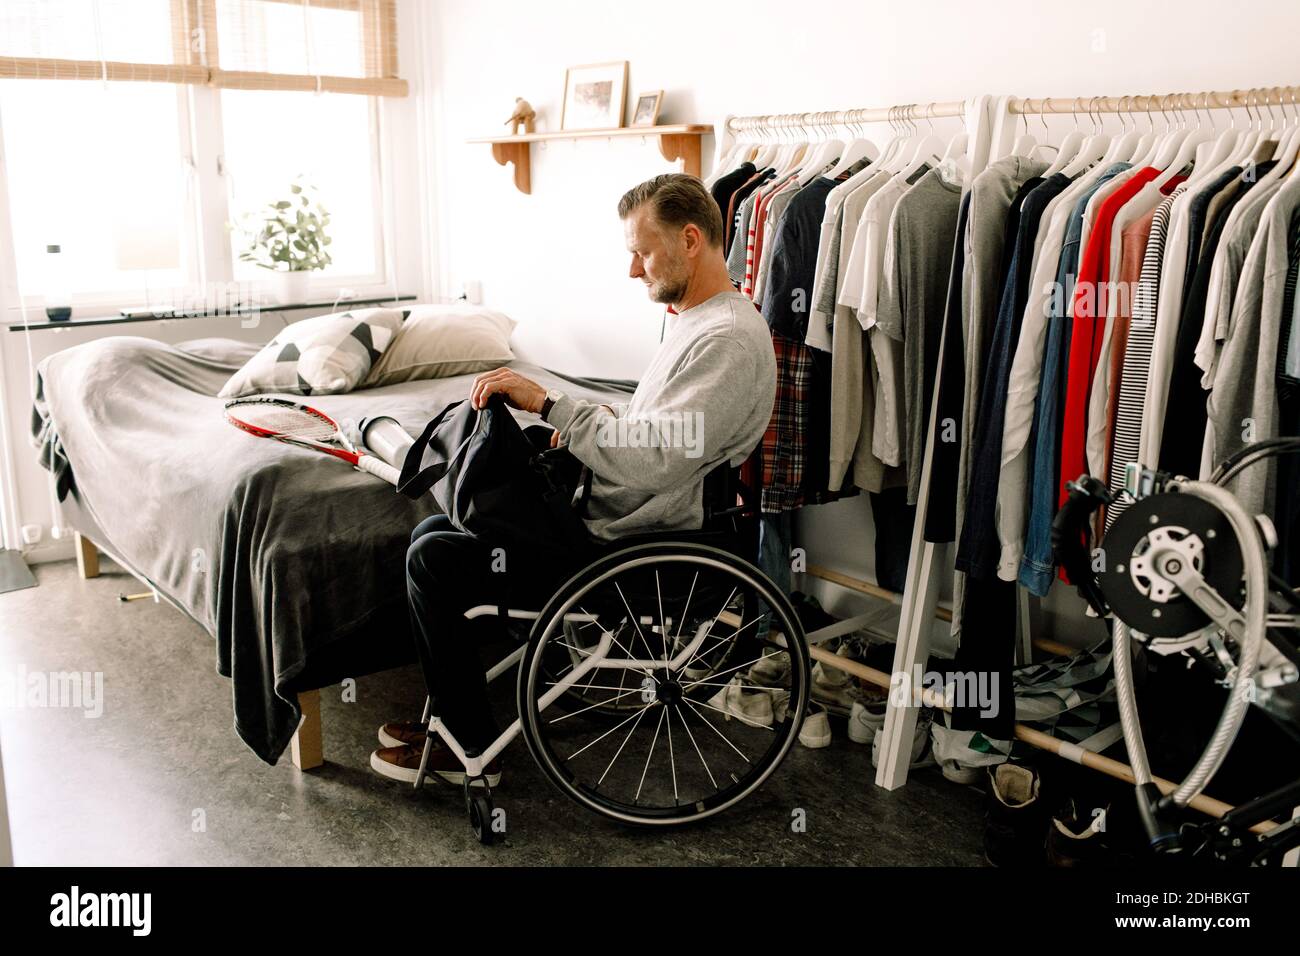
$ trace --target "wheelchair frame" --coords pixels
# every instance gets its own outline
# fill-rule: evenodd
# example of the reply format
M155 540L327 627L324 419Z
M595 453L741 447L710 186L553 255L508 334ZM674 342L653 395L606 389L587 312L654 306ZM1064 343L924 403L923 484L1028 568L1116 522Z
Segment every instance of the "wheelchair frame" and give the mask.
M421 722L426 723L429 734L436 733L463 764L469 781L482 781L486 788L485 768L521 733L522 725L519 715L480 755L470 757L438 716L431 713L432 701L427 696ZM636 670L665 666L663 661L635 659L606 662L605 656L613 645L613 634L605 629L595 651L546 693L539 703L544 708L564 694L585 674L599 667ZM708 637L709 628L707 623L700 627L690 643L668 662L674 667L679 667L692 657ZM527 644L513 651L490 669L486 675L489 683L507 672L522 660ZM466 619L500 615L499 605L478 605L464 612ZM597 615L568 612L561 619L569 623L595 623ZM429 751L425 748L413 787L419 790L427 774ZM541 616L541 611L507 609L510 619L535 620ZM641 615L638 624L654 627L656 623L652 617ZM665 627L671 627L672 621L670 617L663 622Z

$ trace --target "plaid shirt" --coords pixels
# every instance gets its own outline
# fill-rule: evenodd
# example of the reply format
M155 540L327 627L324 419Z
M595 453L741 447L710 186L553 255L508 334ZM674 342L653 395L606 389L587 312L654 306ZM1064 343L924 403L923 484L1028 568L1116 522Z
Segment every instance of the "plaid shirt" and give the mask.
M762 466L761 510L765 513L776 513L801 507L804 503L802 483L807 437L807 416L812 370L812 358L807 346L773 332L772 337L777 369L777 390L771 419L761 442Z

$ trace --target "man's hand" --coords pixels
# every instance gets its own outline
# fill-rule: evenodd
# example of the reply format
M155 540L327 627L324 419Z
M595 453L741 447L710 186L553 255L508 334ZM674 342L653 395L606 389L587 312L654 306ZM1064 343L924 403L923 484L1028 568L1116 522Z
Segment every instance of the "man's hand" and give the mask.
M506 401L511 407L533 413L540 413L545 401L546 389L512 370L504 367L477 376L472 386L470 397L472 407L479 409L485 407L490 396L499 393L504 395Z

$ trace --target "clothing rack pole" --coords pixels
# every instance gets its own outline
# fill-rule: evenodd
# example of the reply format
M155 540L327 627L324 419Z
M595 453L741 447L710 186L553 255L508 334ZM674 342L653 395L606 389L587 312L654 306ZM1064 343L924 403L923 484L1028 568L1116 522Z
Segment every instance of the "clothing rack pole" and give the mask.
M968 107L967 101L957 100L922 104L902 104L894 106L844 110L730 117L726 124L729 131L736 133L759 130L845 126L905 119L929 119L943 117L965 117Z
M941 546L925 540L923 532L927 510L933 448L928 436L933 435L938 406L939 372L937 368L928 416L919 492L909 553L900 621L892 671L894 675L907 675L907 686L914 686L929 656L930 632L934 621L940 587ZM878 786L891 790L901 787L907 780L920 702L908 699L899 707L891 695L881 732L881 748L875 780ZM1005 108L1006 97L982 96L976 102L980 105L967 113L967 125L970 138L971 178L980 173L991 159L995 121L1000 110ZM942 335L937 352L942 357L944 347Z
M1092 97L1024 99L1012 98L1008 104L1008 112L1018 114L1141 113L1168 110L1225 109L1296 105L1300 90L1299 86L1276 86L1244 90L1173 93L1169 94L1143 94L1119 97Z

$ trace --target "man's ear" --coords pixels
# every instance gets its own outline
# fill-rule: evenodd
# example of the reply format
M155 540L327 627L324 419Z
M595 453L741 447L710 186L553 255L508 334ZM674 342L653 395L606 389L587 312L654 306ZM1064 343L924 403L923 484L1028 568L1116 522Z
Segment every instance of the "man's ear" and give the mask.
M682 228L682 236L684 243L684 248L687 255L692 257L698 255L704 244L704 237L699 227L693 223L687 223Z

